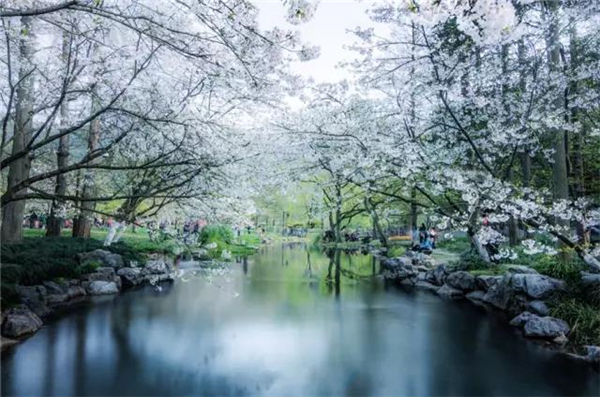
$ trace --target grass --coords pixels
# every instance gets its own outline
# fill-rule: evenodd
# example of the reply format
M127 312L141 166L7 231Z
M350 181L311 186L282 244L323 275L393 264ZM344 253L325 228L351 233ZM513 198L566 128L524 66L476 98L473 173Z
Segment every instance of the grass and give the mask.
M254 232L241 231L240 236L235 236L231 228L225 225L209 225L204 228L200 234L200 241L203 246L210 244L216 244L216 248L208 251L209 255L213 258L218 259L222 257L224 251L230 252L234 256L247 256L255 253L262 240L260 236Z
M442 239L436 240L436 247L452 252L457 253L462 253L468 251L470 251L471 247L468 237L455 237L450 239Z
M572 297L567 299L558 299L550 302L550 314L555 317L565 320L571 327L571 331L569 335L569 339L572 345L578 346L591 345L600 345L600 309L599 307Z

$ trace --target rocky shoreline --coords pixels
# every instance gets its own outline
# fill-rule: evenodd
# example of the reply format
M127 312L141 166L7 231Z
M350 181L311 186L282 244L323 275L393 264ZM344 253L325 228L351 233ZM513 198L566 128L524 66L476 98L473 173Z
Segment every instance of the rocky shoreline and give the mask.
M49 317L52 313L67 306L77 303L92 296L117 294L122 291L146 284L156 285L161 282L174 280L177 274L173 258L160 254L151 254L143 267L134 262L126 266L121 256L102 249L98 249L78 255L81 264L92 263L99 264L95 271L84 275L77 279L54 281L47 281L40 285L15 287L22 303L1 313L1 346L3 350L16 344L39 330L43 325L43 321Z
M523 330L523 336L545 342L562 351L567 343L570 326L564 320L551 317L546 301L554 292L566 290L566 282L540 274L530 267L518 265L504 265L506 273L501 275L474 275L469 272L443 264L436 264L430 257L409 251L399 258L380 258L384 277L402 286L427 290L447 299L466 299L489 310L501 310L512 318L510 324ZM571 355L585 360L596 365L600 363L600 346L585 346L587 354L583 356ZM600 274L592 274L583 272L582 276L592 288L600 286Z

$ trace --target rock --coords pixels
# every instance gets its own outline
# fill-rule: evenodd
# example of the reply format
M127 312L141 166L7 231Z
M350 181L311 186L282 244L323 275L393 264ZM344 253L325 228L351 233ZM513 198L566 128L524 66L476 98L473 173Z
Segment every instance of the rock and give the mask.
M553 343L555 343L561 345L565 345L569 342L568 338L564 335L559 335L559 336L553 339Z
M476 303L480 303L483 302L483 298L485 294L485 292L480 290L476 290L471 292L470 292L465 295L466 298Z
M428 267L427 267L423 265L418 265L420 266L416 266L416 270L419 272L427 272L429 270Z
M510 305L514 297L514 292L511 286L511 281L512 275L508 274L503 276L501 280L500 280L490 287L484 296L483 301L490 304L495 307L502 310L506 310Z
M417 270L412 264L410 258L402 257L395 258L389 258L382 261L382 266L385 270L384 276L388 279L392 279L400 282L406 279L413 278L418 274Z
M2 337L0 337L0 343L1 347L0 350L3 351L17 344L19 342L18 341L13 339Z
M52 281L45 281L43 284L45 288L48 295L52 294L57 295L65 294L66 292L66 286L57 283Z
M600 274L585 272L581 272L581 283L587 287L600 288Z
M85 289L79 285L70 285L67 290L67 293L68 299L72 299L83 296L86 296L87 294Z
M384 269L390 270L394 270L400 267L409 266L413 267L412 266L412 261L410 258L406 257L397 257L393 258L388 258L382 259L381 264Z
M532 318L534 317L538 317L538 316L528 311L526 311L521 313L515 317L510 321L510 325L515 326L521 328Z
M98 262L104 266L115 268L120 268L124 266L123 258L118 254L112 253L108 251L100 249L96 249L96 250L84 253L79 254L80 263Z
M570 331L569 325L563 320L547 316L544 317L534 316L527 321L524 327L524 332L527 337L535 337L553 339L561 335L567 335Z
M41 285L35 286L21 286L17 285L16 290L19 295L21 302L24 304L38 316L41 317L45 317L51 313L51 309L48 307L47 292L45 287Z
M51 294L47 295L47 298L48 304L53 305L62 303L69 299L67 293L63 293L61 294Z
M588 361L595 364L599 364L600 362L600 347L598 346L589 345L585 346L587 352L585 358Z
M517 292L524 292L530 297L536 299L543 299L549 297L554 291L563 290L567 287L564 281L555 279L544 275L536 274L522 274L514 274L512 278L512 287Z
M412 287L414 286L416 282L414 277L408 277L410 278L405 278L400 281L400 284L403 285Z
M539 274L536 270L524 265L512 265L508 264L510 265L506 265L502 266L510 273L515 274Z
M449 298L462 298L464 295L463 291L453 288L446 284L445 284L440 288L438 289L436 293L441 296Z
M160 274L169 273L172 268L172 261L168 259L163 256L157 256L155 255L147 262L143 270L143 273L148 274ZM391 259L396 259L395 257Z
M32 311L24 305L19 306L8 310L4 321L2 325L2 335L12 338L18 337L35 332L43 325L42 320Z
M492 286L496 284L501 280L502 280L503 276L499 275L500 276L484 275L480 275L476 277L476 283L479 289L483 290L484 291L488 291Z
M144 278L140 269L138 268L125 267L118 270L117 274L121 279L124 286L128 287L132 287L140 284L143 282Z
M458 271L456 272L450 273L447 277L445 282L450 286L457 289L464 291L471 291L476 289L476 284L474 276L468 272L464 271Z
M426 281L436 285L441 286L444 282L446 278L448 273L447 267L445 264L441 264L432 269L427 271L426 276Z
M549 315L549 309L548 307L543 301L539 300L534 300L530 302L527 305L528 310L532 311L532 312L541 316L545 316Z
M110 267L100 267L93 273L86 274L83 278L84 282L84 286L87 288L91 282L97 281L112 282L116 284L118 289L122 288L121 287L121 279L116 273L114 268Z
M119 290L115 282L110 281L94 281L89 284L87 288L87 292L92 295L102 295L115 294L119 292Z
M428 290L433 292L437 292L440 288L439 286L432 284L426 281L418 281L415 283L415 287L422 289Z

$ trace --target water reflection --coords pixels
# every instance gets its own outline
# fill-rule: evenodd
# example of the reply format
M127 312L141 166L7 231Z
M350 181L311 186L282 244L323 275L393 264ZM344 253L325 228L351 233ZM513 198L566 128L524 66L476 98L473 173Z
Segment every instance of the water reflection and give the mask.
M198 276L166 286L161 291L151 288L124 294L116 299L106 297L56 321L2 358L2 395L464 395L598 395L598 374L585 365L515 337L506 323L468 304L447 302L425 293L409 293L386 286L380 279L378 265L371 257L357 253L311 250L302 245L266 247L254 258L232 263L232 275L210 279Z

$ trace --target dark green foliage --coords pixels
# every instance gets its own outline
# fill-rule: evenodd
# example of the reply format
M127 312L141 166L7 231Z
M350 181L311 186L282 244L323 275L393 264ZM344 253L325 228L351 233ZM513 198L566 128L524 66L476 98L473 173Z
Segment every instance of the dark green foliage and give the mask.
M436 241L436 247L447 250L452 252L461 253L468 251L470 251L471 247L469 239L466 237L456 237L452 239L448 239L440 240Z
M460 270L470 271L477 270L489 270L492 266L496 266L485 262L479 255L478 253L472 250L468 250L461 253L460 258L458 264L454 266Z
M571 326L571 331L569 335L570 342L576 346L591 345L600 345L600 311L598 307L575 298L569 298L567 299L555 299L550 304L551 315L564 320Z
M17 283L27 285L35 285L47 280L58 278L76 278L93 271L97 264L88 264L80 266L78 254L98 249L104 249L121 255L125 263L133 261L143 264L145 259L132 247L122 242L116 243L108 247L103 247L102 242L98 240L66 237L54 237L50 238L27 238L20 244L4 244L1 248L2 264L2 283L7 284Z
M214 242L217 243L222 242L228 245L232 243L234 238L233 233L230 227L223 225L208 225L202 229L200 236L200 240L202 244L206 244Z
M575 259L568 263L562 262L559 256L541 255L537 255L531 258L525 264L531 267L540 273L555 278L564 280L571 286L577 283L581 277L580 272L584 267L582 263Z

